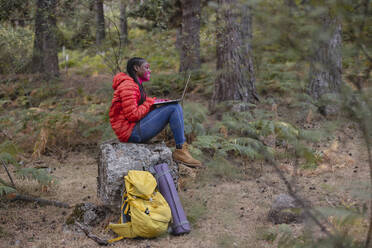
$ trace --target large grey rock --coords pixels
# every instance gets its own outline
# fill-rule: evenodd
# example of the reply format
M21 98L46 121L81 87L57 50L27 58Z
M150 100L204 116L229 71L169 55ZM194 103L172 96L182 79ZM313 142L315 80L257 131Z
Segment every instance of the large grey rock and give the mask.
M144 170L149 171L149 168L160 163L167 163L169 167L175 183L177 186L178 178L178 165L172 159L172 152L164 143L150 144L121 143L117 140L104 142L100 146L100 151L98 165L98 175L97 179L98 183L97 191L98 197L103 203L105 205L113 207L120 207L121 199L121 193L124 186L124 177L128 172L130 170Z
M293 222L297 222L297 223L302 221L304 217L304 213L303 209L299 203L294 198L289 195L285 194L280 194L275 197L268 215L269 220L275 224L281 224L285 223L288 224Z

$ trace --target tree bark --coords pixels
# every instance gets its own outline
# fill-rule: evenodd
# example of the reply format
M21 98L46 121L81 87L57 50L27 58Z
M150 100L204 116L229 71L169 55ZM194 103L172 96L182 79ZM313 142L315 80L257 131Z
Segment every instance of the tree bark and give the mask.
M180 65L180 72L190 70L199 69L201 64L200 55L200 19L201 11L200 0L181 0L182 19L181 30L181 34Z
M57 43L56 32L57 34L57 25L56 14L57 0L49 0L47 8L49 9L50 13L47 18L48 27L45 31L43 46L43 49L45 53L44 60L45 73L46 73L50 76L59 76L58 50Z
M179 52L180 50L180 56L181 54L182 44L182 40L181 36L182 32L182 27L181 25L177 27L176 30L176 40L175 45L177 50L178 49Z
M238 8L238 0L218 0L219 6L217 16L217 73L214 91L211 104L212 110L215 104L224 101L232 100L255 103L258 99L255 88L253 70L252 60L250 55L251 49L249 42L251 38L251 24L250 13L245 13L247 16L242 15L245 8ZM241 27L244 27L244 32L239 31ZM243 21L243 23L238 23L238 21Z
M96 0L96 42L97 46L100 46L105 38L105 26L104 15L103 0Z
M247 82L248 92L250 92L251 97L253 97L253 101L249 102L254 102L259 100L256 90L255 84L256 82L253 60L253 50L251 45L253 36L252 22L252 9L250 5L244 3L241 9L242 11L242 21L241 26L242 44L243 52L242 50L243 58L245 64L245 68L243 72L246 78Z
M45 15L46 9L44 0L38 0L36 3L35 24L34 23L35 29L35 33L33 51L32 64L31 62L32 69L31 67L32 72L37 73L42 73L46 70L44 70L43 59L43 38L45 27Z
M310 68L308 88L308 93L315 99L320 99L324 94L331 93L338 93L341 88L342 59L341 52L342 39L341 34L341 25L336 18L332 18L328 16L322 18L322 26L314 40L314 45L313 52L310 63Z
M127 44L128 42L128 30L127 19L126 6L127 8L126 0L121 0L120 5L120 39L122 44Z
M57 77L59 76L59 70L57 48L56 32L57 28L55 15L56 13L57 0L37 0L37 8L35 18L35 35L33 52L32 65L32 72L37 73L43 73L48 76Z

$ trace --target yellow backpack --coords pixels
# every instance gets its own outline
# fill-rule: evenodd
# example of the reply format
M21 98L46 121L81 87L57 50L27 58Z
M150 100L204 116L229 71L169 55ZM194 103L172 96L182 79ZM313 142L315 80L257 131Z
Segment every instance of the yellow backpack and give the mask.
M121 210L121 215L119 224L110 223L108 227L120 236L107 242L111 243L126 238L133 238L137 237L152 238L160 235L166 232L168 228L168 224L171 219L171 211L168 204L164 198L156 188L157 184L155 179L152 174L146 171L140 171L130 170L127 176L124 177L126 193L123 194Z

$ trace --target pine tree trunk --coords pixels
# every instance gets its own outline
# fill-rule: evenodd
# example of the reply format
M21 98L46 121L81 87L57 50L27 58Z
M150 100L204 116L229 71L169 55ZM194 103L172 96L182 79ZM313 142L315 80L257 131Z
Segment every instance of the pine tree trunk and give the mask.
M237 8L238 0L219 0L219 6L217 16L217 73L211 107L214 108L215 104L224 101L233 100L237 101L250 102L254 103L258 100L254 84L254 80L253 69L252 60L250 55L251 49L249 42L251 35L251 21L248 12L245 18L243 14L244 8ZM247 32L243 32L239 31L242 27L247 28ZM243 36L246 41L248 42L243 42ZM238 23L242 21L244 23Z
M182 18L181 32L180 39L181 37L180 62L180 71L194 70L200 68L201 63L200 56L200 19L201 11L200 0L181 0Z
M245 63L245 67L243 71L245 78L246 76L248 91L251 96L252 100L249 100L249 102L254 102L259 100L256 90L255 85L256 81L253 62L253 50L251 45L253 36L252 22L252 8L248 4L244 3L241 9L242 11L242 16L241 20L242 20L241 26L242 44L243 52L242 50L243 58Z
M57 0L49 0L47 8L49 9L50 13L47 18L47 28L45 31L43 46L44 54L44 62L45 72L50 76L54 77L58 77L59 75L58 51L56 34L57 32L57 25L56 14Z
M31 65L31 71L34 73L43 73L45 70L43 63L43 43L44 39L43 38L45 27L45 14L46 10L45 5L45 0L37 0L36 5L35 22L34 26L35 30L34 44L33 49L33 55Z
M104 15L103 0L96 0L96 42L97 46L100 46L105 38L105 26Z
M341 86L342 61L341 48L342 43L341 30L341 25L338 21L327 16L323 18L323 25L320 31L316 33L319 36L315 38L315 43L314 52L311 58L310 65L310 69L308 89L308 93L315 99L320 99L324 94L331 93L339 93Z
M180 52L182 48L182 41L181 37L182 31L182 26L180 26L176 28L176 40L175 44L176 50L177 48Z
M59 76L59 70L57 49L56 32L57 28L55 14L56 12L57 0L37 0L37 8L35 18L35 35L33 52L32 65L32 72L37 73L43 73L49 76L55 77Z
M127 21L126 6L127 8L126 0L121 0L120 5L120 39L122 44L127 44L128 42L128 28Z

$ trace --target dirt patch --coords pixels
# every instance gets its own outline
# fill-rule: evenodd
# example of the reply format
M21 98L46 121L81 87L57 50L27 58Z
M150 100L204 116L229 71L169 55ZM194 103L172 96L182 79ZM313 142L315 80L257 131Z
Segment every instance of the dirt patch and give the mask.
M228 181L220 180L201 180L198 176L189 178L187 182L181 187L180 196L189 219L193 227L192 232L188 235L176 237L168 234L155 239L138 239L118 241L114 247L276 247L275 236L270 236L271 231L275 232L279 228L266 220L274 195L287 192L285 186L270 166L262 163L260 176L252 175ZM335 138L317 148L329 152L324 166L329 165L330 169L317 171L305 169L299 170L296 187L299 194L310 201L314 206L333 207L343 206L348 208L361 207L367 204L366 200L357 197L355 193L366 189L369 175L366 154L361 135L356 131L349 130L336 133ZM64 224L73 209L66 209L49 206L43 207L33 203L13 202L0 202L0 247L99 247L95 242L87 238L83 233L79 233L69 230ZM43 157L40 164L48 167L58 182L46 192L41 192L33 182L22 182L24 191L49 199L66 202L72 206L82 202L100 203L97 198L96 189L97 166L94 154L81 153L69 153L66 159L61 162L50 157ZM112 238L116 236L112 233L104 231L107 223L103 223L92 231L96 234L104 238ZM367 226L363 220L358 227L352 231L355 237L363 237ZM296 234L300 234L306 224L291 224L287 226ZM291 173L287 170L292 165L290 160L282 169L290 179ZM250 164L253 169L261 166L257 164ZM116 221L116 216L112 216L111 221ZM354 162L344 163L349 160ZM334 142L338 143L337 148Z

